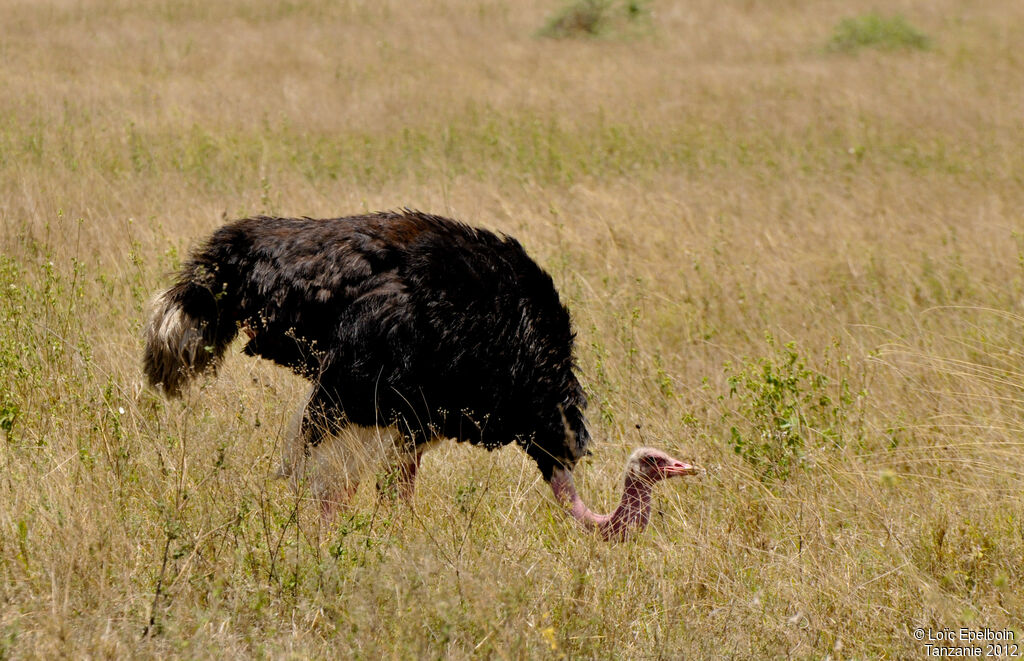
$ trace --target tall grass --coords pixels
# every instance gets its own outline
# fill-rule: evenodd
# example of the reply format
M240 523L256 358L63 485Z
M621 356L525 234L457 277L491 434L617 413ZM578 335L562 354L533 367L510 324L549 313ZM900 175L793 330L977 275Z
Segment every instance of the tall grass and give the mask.
M1024 611L1021 433L1024 165L1021 152L1024 12L1018 3L938 3L912 16L941 45L913 57L825 58L820 48L841 16L822 2L652 4L651 31L633 40L535 39L552 3L90 2L5 5L0 69L0 657L284 657L913 658L923 653L915 627L1017 627ZM596 450L577 470L581 491L597 510L612 507L623 461L636 444L657 445L709 468L706 479L659 485L651 529L624 545L597 544L557 510L529 460L514 448L491 453L450 443L426 455L413 511L378 500L368 487L332 526L322 526L313 503L272 476L306 385L280 368L231 353L221 374L172 403L141 387L139 333L148 300L195 241L227 218L256 213L325 216L401 206L420 207L514 234L553 276L575 320ZM873 6L847 2L843 14L864 16Z

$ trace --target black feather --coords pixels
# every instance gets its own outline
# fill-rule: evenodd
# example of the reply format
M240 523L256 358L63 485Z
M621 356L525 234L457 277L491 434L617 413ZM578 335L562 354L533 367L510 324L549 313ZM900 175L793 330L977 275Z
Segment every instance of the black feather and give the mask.
M183 267L177 285L166 293L193 319L217 359L241 326L251 336L243 351L287 366L315 384L306 419L329 426L397 424L409 441L419 444L438 436L494 448L516 441L536 460L545 480L556 466L571 468L587 451L586 400L575 373L572 324L551 279L527 254L517 240L440 217L407 210L326 220L257 217L236 221L217 230ZM166 310L158 310L150 324L145 368L152 384L174 382L168 390L173 395L189 374L206 366L160 356L153 334ZM187 376L169 379L170 372Z

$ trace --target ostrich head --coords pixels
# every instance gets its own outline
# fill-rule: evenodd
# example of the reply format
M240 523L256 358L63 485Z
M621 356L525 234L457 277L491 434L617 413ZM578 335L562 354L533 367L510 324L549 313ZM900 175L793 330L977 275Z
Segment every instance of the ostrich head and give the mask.
M592 512L583 502L576 491L571 471L563 468L556 469L553 473L550 483L557 500L569 509L571 515L589 529L595 531L606 540L620 540L646 527L650 517L652 488L655 483L671 477L703 474L703 469L688 463L678 460L659 450L651 448L640 448L633 452L627 462L622 497L619 505L613 513L603 515Z
M626 464L626 475L627 483L630 479L652 485L661 480L677 476L695 475L700 474L703 470L688 463L680 461L657 449L651 448L639 448L632 453Z

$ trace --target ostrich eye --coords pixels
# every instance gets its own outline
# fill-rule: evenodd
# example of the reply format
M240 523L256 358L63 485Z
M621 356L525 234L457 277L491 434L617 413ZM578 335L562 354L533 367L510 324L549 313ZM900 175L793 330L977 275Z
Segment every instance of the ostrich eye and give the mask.
M654 467L660 465L660 458L653 456L648 456L643 459L647 465Z

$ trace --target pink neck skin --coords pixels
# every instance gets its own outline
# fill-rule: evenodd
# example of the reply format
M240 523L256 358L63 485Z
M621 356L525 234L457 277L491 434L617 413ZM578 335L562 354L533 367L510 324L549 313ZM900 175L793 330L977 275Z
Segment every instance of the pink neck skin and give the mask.
M572 472L562 469L555 469L550 482L552 489L557 500L569 510L570 514L589 530L598 532L604 540L622 540L631 532L643 530L649 521L651 506L651 483L630 473L625 478L624 490L619 506L610 514L596 514L585 505L575 489Z

